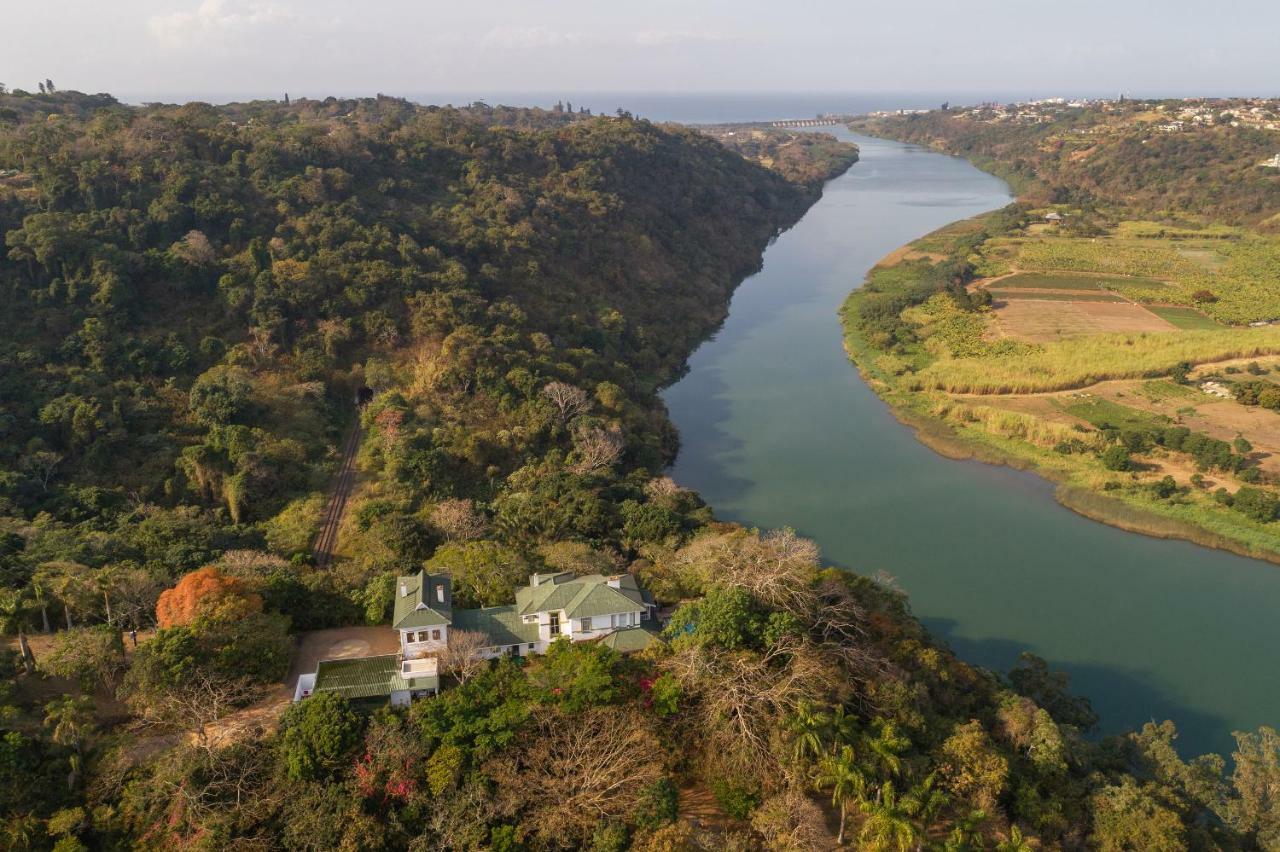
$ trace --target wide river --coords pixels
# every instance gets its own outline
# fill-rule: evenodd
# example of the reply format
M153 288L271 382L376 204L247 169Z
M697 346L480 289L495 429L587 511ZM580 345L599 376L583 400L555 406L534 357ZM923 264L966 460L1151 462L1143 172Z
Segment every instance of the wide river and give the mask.
M683 442L673 473L677 481L702 493L721 518L764 528L790 525L819 543L828 562L864 573L888 572L909 595L915 613L966 660L1005 671L1028 649L1071 674L1074 690L1091 698L1107 733L1170 717L1178 724L1184 754L1232 750L1231 731L1280 724L1280 669L1271 658L1280 646L1280 567L1181 542L1159 540L1125 532L1083 518L1054 503L1050 484L1030 474L978 463L947 460L916 441L866 385L843 353L837 308L875 262L895 248L952 221L1002 206L1010 199L1006 185L965 162L907 145L840 134L861 146L861 161L827 186L823 198L767 251L762 271L740 285L723 328L691 357L689 373L664 395Z

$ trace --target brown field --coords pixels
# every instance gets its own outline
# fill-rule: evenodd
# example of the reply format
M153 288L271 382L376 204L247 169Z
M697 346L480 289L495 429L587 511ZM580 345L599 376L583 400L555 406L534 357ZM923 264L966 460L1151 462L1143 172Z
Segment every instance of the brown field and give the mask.
M1099 333L1177 331L1176 327L1136 304L1124 302L1053 301L1029 299L1016 299L1002 304L993 311L998 326L1004 336L1036 343L1051 342L1065 337Z

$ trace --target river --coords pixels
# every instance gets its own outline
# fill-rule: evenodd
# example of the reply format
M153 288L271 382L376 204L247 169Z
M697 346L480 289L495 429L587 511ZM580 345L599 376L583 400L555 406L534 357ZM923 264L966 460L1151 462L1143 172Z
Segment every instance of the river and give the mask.
M943 225L1008 203L1007 186L965 162L907 145L855 136L839 132L861 146L861 162L827 185L823 198L767 250L762 271L740 285L723 328L691 356L689 374L663 394L683 443L672 474L680 484L698 490L722 518L764 528L789 525L818 542L828 562L863 573L888 572L909 595L915 614L966 661L1005 671L1028 649L1071 674L1073 689L1091 698L1107 733L1167 718L1177 722L1183 754L1232 750L1231 731L1280 724L1280 671L1268 661L1280 644L1280 567L1189 544L1143 537L1084 519L1054 502L1051 484L1031 474L985 464L944 459L916 441L866 385L843 353L837 308L869 267L892 250Z

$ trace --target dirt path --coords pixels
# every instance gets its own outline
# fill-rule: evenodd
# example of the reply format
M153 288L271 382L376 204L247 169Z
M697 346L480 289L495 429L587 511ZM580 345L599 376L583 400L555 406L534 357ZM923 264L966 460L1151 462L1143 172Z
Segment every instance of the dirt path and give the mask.
M322 569L327 568L331 561L337 542L338 533L350 493L355 480L355 461L362 436L362 426L357 420L344 446L342 460L324 517L321 529L313 545L313 555L316 566Z

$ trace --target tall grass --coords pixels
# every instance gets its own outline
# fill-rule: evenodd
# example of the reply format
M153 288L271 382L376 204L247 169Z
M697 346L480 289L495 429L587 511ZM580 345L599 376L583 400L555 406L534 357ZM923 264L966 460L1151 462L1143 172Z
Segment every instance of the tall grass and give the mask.
M927 366L915 376L919 387L956 393L992 394L1042 392L1075 389L1108 379L1153 378L1167 375L1181 362L1199 363L1280 354L1280 327L1131 334L1112 334L1063 339L1013 357L978 357L941 359Z
M1091 449L1100 450L1104 447L1105 441L1099 432L1082 432L1069 424L1047 421L1030 414L982 405L973 405L952 401L942 401L935 406L932 413L936 416L951 422L963 425L978 425L988 432L1002 437L1019 439L1043 447L1054 447L1064 442L1077 441Z

